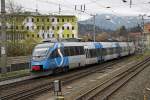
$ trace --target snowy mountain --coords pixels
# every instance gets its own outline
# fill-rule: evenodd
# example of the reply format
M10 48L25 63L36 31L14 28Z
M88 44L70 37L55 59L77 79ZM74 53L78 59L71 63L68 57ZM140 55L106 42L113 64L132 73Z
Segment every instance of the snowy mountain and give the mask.
M125 28L130 28L136 26L137 26L138 23L141 23L141 19L139 17L131 16L118 16L110 14L103 14L101 15L97 15L95 18L95 22L96 26L100 27L98 28L108 29L115 30L120 27L123 26L127 27ZM80 24L93 24L93 18L90 18L90 19L83 21L79 21Z

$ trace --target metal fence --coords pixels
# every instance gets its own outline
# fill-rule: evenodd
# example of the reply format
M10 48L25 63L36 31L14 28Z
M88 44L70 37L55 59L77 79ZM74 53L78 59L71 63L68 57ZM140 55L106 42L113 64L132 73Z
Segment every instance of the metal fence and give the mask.
M19 70L29 69L30 67L30 56L19 56L17 57L8 57L7 60L6 72L18 71ZM2 70L0 66L0 73L2 73Z

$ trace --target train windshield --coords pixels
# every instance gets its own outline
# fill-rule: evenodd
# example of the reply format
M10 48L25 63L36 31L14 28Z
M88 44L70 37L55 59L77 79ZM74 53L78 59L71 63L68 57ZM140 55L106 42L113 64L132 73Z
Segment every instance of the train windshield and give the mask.
M46 56L48 52L48 48L35 48L33 53L33 57L42 57Z

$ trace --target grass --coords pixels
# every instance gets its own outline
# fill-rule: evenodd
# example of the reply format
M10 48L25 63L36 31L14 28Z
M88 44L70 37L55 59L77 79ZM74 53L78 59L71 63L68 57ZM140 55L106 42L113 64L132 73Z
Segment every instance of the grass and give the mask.
M14 72L2 73L0 75L0 81L13 78L25 76L30 74L30 73L29 69L27 69L25 70L13 71Z
M134 60L140 60L138 61L143 60L145 59L143 58L150 56L150 50L145 51L143 54L137 54L130 58Z

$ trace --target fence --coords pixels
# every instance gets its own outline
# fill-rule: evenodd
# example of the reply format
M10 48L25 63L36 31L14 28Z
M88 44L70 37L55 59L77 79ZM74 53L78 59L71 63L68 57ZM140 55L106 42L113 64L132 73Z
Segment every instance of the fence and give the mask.
M29 69L30 67L30 57L28 56L20 56L16 57L8 57L7 60L6 72L16 71L20 70ZM0 74L2 71L0 66L0 68Z

